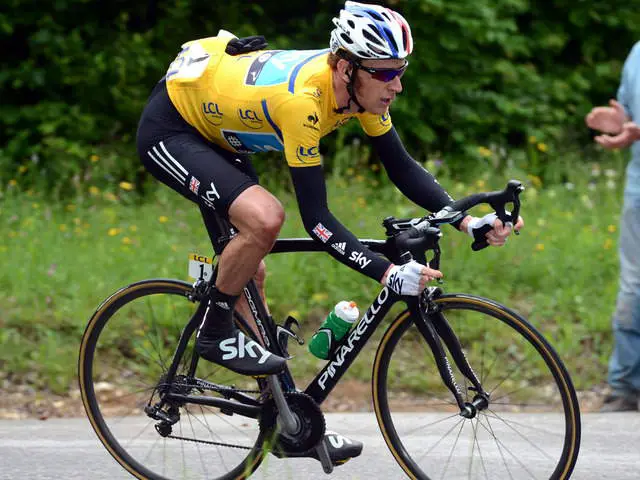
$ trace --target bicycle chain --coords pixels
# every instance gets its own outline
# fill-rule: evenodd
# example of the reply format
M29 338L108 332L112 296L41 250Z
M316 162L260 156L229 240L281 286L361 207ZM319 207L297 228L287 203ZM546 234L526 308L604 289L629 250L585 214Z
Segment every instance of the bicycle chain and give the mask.
M191 388L195 388L203 390L213 391L224 395L225 392L231 392L248 393L261 394L262 392L258 390L240 389L228 387L206 388L200 385L196 385L187 383L173 383L171 384L180 387Z
M260 390L240 389L227 387L207 388L191 384L183 383L176 383L172 384L180 387L197 388L204 390L214 391L223 395L227 392L231 391L235 392L261 394ZM172 435L169 435L165 438L169 438L196 443L208 444L209 445L233 448L246 450L250 450L253 448L237 445L228 444L220 442L216 442Z
M215 442L204 440L200 440L191 438L169 435L165 438L170 438L180 440L192 442L197 443L209 444L210 445L228 447L247 450L251 450L253 447L248 447L223 443L219 442Z

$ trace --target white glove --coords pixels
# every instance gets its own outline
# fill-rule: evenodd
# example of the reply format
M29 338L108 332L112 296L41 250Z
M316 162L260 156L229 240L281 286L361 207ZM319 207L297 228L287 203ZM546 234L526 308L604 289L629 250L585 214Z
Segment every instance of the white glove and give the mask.
M480 218L476 217L472 217L472 219L468 222L467 227L467 233L473 238L475 238L473 231L481 228L486 225L490 225L493 229L493 225L497 217L496 213L490 213Z
M424 266L413 260L403 265L395 265L389 269L389 271L385 280L385 285L397 294L401 295L418 296L421 292L420 285L421 273L423 270Z

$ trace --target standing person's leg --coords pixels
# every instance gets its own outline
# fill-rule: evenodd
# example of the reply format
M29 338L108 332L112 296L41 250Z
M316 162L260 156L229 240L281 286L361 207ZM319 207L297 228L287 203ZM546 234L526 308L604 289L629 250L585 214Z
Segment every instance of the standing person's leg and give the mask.
M620 283L615 312L613 318L614 348L609 364L608 382L612 390L612 394L607 399L602 411L637 410L638 406L637 402L640 391L640 197L625 197L620 224L619 252L620 258Z

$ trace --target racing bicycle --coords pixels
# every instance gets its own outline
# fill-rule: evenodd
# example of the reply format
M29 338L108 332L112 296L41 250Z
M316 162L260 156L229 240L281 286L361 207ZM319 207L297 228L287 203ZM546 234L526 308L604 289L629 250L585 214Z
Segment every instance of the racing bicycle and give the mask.
M492 300L464 293L445 293L441 285L429 286L419 297L401 297L384 286L352 329L336 346L315 378L300 388L288 367L281 374L258 378L242 376L199 358L194 348L195 332L202 317L208 290L215 279L215 266L205 257L194 263L200 270L195 283L166 279L152 279L130 284L108 297L91 316L82 339L79 356L79 382L84 407L98 438L117 462L138 479L243 479L252 475L268 477L265 467L287 459L291 478L295 478L295 458L313 451L326 474L334 471L322 438L327 427L320 407L383 321L387 324L376 351L372 373L373 409L382 435L400 469L412 479L472 478L495 479L569 479L578 456L580 441L580 409L570 375L552 346L531 323L514 311ZM439 269L441 226L458 220L463 212L483 203L490 205L506 225L519 215L521 183L512 179L504 190L470 195L427 217L411 219L384 218L386 240L362 240L369 249L399 264L412 259ZM268 313L252 280L244 290L257 330L238 315L237 324L275 354L289 357L289 342L302 342L294 317L279 324ZM312 239L279 239L271 253L322 251ZM234 234L234 228L220 218L219 252ZM390 322L384 319L397 301L407 307ZM477 239L472 248L481 250L487 243Z

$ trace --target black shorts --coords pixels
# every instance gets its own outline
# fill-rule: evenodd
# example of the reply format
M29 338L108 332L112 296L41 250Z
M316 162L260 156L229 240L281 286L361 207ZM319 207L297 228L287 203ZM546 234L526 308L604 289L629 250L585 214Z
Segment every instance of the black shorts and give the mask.
M139 122L137 134L137 145L138 153L146 169L158 179L187 198L204 207L213 209L225 217L231 204L239 194L247 188L258 183L258 177L248 157L231 152L208 141L181 117L169 98L165 82L161 81L153 90Z
M246 189L258 183L258 177L248 157L228 151L208 141L183 119L170 100L165 82L161 81L154 88L145 107L138 125L137 138L137 150L143 165L153 176L188 199L198 204L214 246L219 233L215 227L218 223L216 215L228 220L228 210L233 201Z

